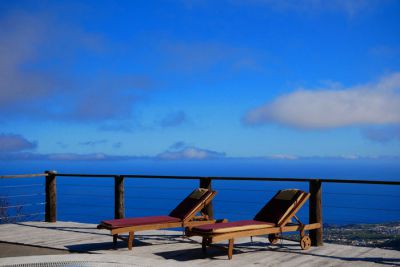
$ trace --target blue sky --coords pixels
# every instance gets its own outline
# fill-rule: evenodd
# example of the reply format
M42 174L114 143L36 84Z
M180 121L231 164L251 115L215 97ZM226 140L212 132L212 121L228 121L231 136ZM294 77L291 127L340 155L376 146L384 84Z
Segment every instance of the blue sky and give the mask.
M400 154L400 19L400 1L319 1L311 0L289 1L256 0L186 1L1 1L0 9L0 159L90 159L146 157L163 159L258 158L291 160L302 158L398 158Z

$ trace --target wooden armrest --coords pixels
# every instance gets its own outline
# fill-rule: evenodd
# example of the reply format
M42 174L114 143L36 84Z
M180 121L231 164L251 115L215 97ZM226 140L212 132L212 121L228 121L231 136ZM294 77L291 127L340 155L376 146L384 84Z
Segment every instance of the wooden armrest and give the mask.
M193 217L191 221L205 221L209 220L209 218L206 214L205 216L197 216Z

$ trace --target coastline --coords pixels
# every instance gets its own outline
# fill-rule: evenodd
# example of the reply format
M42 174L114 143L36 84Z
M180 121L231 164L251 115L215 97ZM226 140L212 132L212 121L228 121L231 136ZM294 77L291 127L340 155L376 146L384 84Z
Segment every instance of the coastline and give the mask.
M392 222L375 224L350 224L338 226L339 225L324 225L324 242L331 243L357 246L382 248L387 249L400 250L400 221L396 222Z

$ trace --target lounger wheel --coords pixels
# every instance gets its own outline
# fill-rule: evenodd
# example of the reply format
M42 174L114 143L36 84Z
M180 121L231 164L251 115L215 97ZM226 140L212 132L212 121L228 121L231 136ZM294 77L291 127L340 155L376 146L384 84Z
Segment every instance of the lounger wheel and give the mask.
M268 239L271 244L275 244L279 241L279 237L278 234L269 234L268 237Z
M300 245L303 250L306 250L310 248L311 246L311 240L309 236L303 236L300 241Z

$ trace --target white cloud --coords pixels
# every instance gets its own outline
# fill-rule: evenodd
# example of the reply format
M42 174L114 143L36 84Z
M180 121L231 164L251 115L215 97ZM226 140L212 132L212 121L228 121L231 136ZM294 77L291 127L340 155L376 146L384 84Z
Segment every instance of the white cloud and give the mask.
M58 154L53 154L47 155L47 158L50 160L72 160L70 161L77 160L102 160L109 159L109 155L108 157L107 155L102 153L89 154L85 154L65 153L60 153Z
M251 125L275 123L301 128L332 128L356 125L372 125L395 124L400 123L400 72L383 77L378 82L347 88L337 89L327 88L316 90L300 89L289 94L281 96L274 100L250 111L245 115L244 122Z
M37 143L35 142L30 141L24 138L23 136L14 134L8 134L0 133L0 153L18 152L22 151L35 149L37 147Z
M353 154L334 156L296 156L280 154L264 157L249 157L245 158L227 157L226 158L225 153L221 153L213 151L195 148L187 148L182 150L173 152L167 151L155 156L122 155L113 155L102 153L83 154L71 153L58 153L44 154L21 151L0 153L0 160L5 161L27 160L34 161L115 161L138 160L192 160L215 159L229 161L236 163L240 160L241 162L254 160L259 161L260 159L267 160L275 160L290 161L294 160L305 161L321 160L330 161L334 160L344 161L383 160L393 160L400 161L400 156L396 155L386 155L364 156Z
M80 154L76 153L54 153L46 154L26 152L21 151L21 152L0 153L0 160L6 161L25 160L37 160L44 161L42 160L57 161L119 161L124 160L147 159L152 159L149 157L138 156L132 155L125 156L119 155L111 155L103 153Z
M295 160L299 158L299 157L293 155L281 154L274 154L276 155L267 156L266 159L270 159L287 160Z
M142 74L128 73L120 74L111 67L102 67L100 71L86 67L87 60L81 57L84 55L100 65L103 60L107 60L115 44L106 39L100 34L90 32L80 27L71 27L55 16L33 13L17 12L10 10L0 17L0 114L6 118L19 117L34 119L62 120L84 122L105 122L111 120L131 119L134 105L153 88L153 80ZM77 65L86 70L77 72L71 66Z
M6 18L0 18L0 103L2 107L12 104L17 101L32 101L47 95L51 89L53 80L45 75L42 71L28 71L22 67L33 63L38 57L38 49L43 42L43 39L47 32L45 23L33 16L18 13Z
M157 158L170 160L187 159L198 159L196 160L203 159L216 158L223 157L226 155L223 153L218 152L194 147L187 147L174 151L166 151L158 155Z
M347 154L349 155L342 155L338 157L346 160L356 160L360 158L360 156L352 154Z

